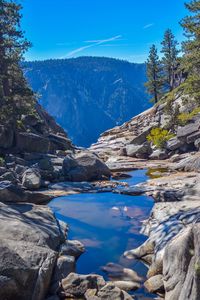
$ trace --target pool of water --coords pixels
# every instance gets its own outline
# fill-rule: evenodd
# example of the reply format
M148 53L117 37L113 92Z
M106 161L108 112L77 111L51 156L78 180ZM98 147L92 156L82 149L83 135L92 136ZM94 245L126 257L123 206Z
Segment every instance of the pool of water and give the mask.
M57 198L50 202L50 206L55 213L57 218L69 224L70 225L69 238L81 241L86 246L86 251L79 259L77 265L77 272L81 274L92 273L103 275L106 279L106 275L101 268L110 262L118 264L124 267L132 268L136 271L144 278L147 270L143 263L136 260L128 260L123 257L124 251L140 246L147 238L140 233L143 220L147 219L154 203L151 198L144 196L131 196L109 193L86 193ZM143 182L148 178L145 170L134 171L129 173L132 177L121 181L126 181L131 185ZM154 298L142 289L137 291L137 299L150 299Z

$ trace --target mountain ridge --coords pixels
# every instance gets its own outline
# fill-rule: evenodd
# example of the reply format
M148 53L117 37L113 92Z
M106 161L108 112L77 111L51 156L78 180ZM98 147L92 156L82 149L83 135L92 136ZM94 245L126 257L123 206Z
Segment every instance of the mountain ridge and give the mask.
M83 146L88 146L97 140L98 136L103 132L108 129L121 124L135 115L141 112L150 106L147 95L145 93L144 82L146 81L145 68L145 64L135 64L113 58L97 57L78 57L80 58L50 60L30 62L24 62L23 67L25 75L34 91L41 94L40 104L46 109L67 132L74 143Z

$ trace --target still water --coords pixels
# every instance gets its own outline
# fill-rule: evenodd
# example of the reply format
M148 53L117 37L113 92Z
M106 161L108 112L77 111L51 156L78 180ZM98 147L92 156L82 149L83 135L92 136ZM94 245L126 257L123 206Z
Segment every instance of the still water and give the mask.
M147 270L143 263L136 260L128 260L123 257L123 252L139 246L148 238L140 233L143 220L147 219L154 203L151 198L144 196L132 196L109 193L86 193L56 198L50 204L58 219L70 224L69 238L81 241L86 246L86 251L79 259L77 265L77 273L83 274L92 273L96 273L102 275L107 279L106 275L101 268L111 262L129 268L133 268L140 276L145 277ZM130 186L147 180L146 170L139 170L128 173L133 177L121 181L126 181ZM133 294L137 295L137 299L153 299L154 295L149 295L143 288Z

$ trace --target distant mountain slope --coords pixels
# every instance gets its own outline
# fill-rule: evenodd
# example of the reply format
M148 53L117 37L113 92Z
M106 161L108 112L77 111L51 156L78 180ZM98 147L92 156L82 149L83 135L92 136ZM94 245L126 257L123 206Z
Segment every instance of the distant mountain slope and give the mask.
M68 133L75 144L83 146L87 146L96 141L100 134L106 130L120 124L146 109L150 106L145 93L143 85L145 81L145 64L135 64L124 61L109 58L91 57L81 57L79 58L60 60L53 60L30 62L23 63L24 71L27 78L30 84L35 91L41 95L40 102L44 107Z

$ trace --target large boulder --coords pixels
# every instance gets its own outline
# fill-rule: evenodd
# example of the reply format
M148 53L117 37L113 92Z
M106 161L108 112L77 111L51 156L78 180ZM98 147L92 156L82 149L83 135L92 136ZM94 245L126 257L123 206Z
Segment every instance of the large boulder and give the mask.
M58 254L57 252L64 239L64 237L53 214L49 208L45 206L37 206L29 204L16 204L8 205L0 203L0 261L0 299L5 300L11 300L15 299L26 300L43 300L48 290L52 274Z
M70 181L79 181L77 182L85 181L89 181L96 180L104 178L108 178L112 175L109 169L95 154L88 152L84 152L79 154L74 158L70 156L66 156L66 157L63 162L63 172L65 176L66 179Z
M127 156L141 158L147 158L148 156L151 152L151 150L150 146L148 142L145 142L145 143L141 145L137 145L131 144L126 146L126 152Z
M130 143L130 144L139 145L140 145L146 142L147 135L149 134L152 128L152 126L150 126L143 128L142 134L141 132L138 136L137 136L132 139Z
M22 152L30 152L46 153L48 152L50 148L50 144L49 139L42 136L43 135L38 135L33 133L23 132L19 132L17 136L17 149Z
M36 190L40 188L41 184L41 176L39 170L34 168L29 168L24 172L22 180L22 183L24 187L30 190Z
M168 142L167 140L166 146L167 150L172 151L179 149L183 144L184 143L175 137L173 138L171 138Z
M13 127L10 125L0 125L0 148L7 149L12 147L13 145L14 138L14 134Z

